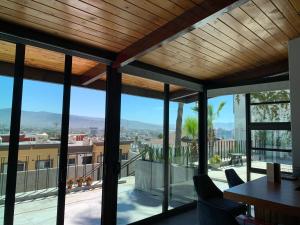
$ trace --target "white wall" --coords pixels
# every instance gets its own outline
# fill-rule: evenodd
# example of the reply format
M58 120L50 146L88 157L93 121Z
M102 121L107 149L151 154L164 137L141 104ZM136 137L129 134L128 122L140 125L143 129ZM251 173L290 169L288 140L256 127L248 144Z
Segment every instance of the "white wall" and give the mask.
M292 139L293 159L293 168L295 176L300 176L300 38L298 38L293 40L289 41L289 70L290 90L291 112Z

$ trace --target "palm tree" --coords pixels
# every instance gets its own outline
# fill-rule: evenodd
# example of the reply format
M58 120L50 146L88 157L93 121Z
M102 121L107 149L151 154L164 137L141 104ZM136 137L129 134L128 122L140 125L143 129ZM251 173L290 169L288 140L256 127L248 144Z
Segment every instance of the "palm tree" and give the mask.
M191 162L193 162L197 161L197 156L198 152L197 148L197 144L198 126L198 119L195 117L188 117L185 119L184 128L185 134L191 139L190 146Z
M208 104L207 119L207 123L208 131L207 129L208 135L208 136L209 154L211 156L213 155L213 151L214 143L216 137L215 135L214 122L217 117L219 117L220 112L221 112L224 107L226 103L223 100L218 106L217 111L215 111L213 105Z
M182 123L183 109L184 103L180 102L178 104L177 117L176 122L175 139L175 157L178 156L179 153L181 149L181 144L182 128Z

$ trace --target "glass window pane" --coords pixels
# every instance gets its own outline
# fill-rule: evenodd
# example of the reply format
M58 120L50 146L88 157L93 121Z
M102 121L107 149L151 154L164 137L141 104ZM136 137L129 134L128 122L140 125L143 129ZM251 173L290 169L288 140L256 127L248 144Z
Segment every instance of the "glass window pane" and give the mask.
M251 93L250 98L251 103L256 103L271 102L288 101L290 100L290 91L288 90L278 90L274 91L269 91L263 92Z
M21 126L19 148L17 181L14 223L22 225L54 224L56 220L57 195L58 177L58 169L60 142L62 101L63 87L62 85L48 83L28 80L24 80L21 121Z
M292 140L291 131L285 130L252 130L251 133L252 147L255 148L261 148L278 149L282 149L291 150L292 148Z
M94 90L86 88L72 87L71 92L69 135L68 159L67 174L67 189L65 211L65 225L85 224L88 225L100 224L101 216L101 208L102 188L101 188L103 169L104 141L105 102L106 95L105 91Z
M282 103L278 104L269 104L255 105L251 105L251 122L289 122L290 120L290 103Z
M5 193L6 189L7 167L7 163L9 143L10 128L11 118L12 100L13 90L13 74L8 72L4 67L3 62L8 63L11 67L13 72L15 57L15 48L16 48L15 44L3 41L0 41L0 196L1 200L0 207L0 224L3 224L4 211ZM18 166L18 170L22 168Z
M247 176L246 153L246 130L245 107L245 95L240 94L236 95L219 96L209 99L208 104L208 174L219 188L223 190L228 188L227 180L225 174L225 170L228 169L233 168L242 179L246 181Z
M170 132L169 136L170 166L170 181L169 208L174 208L191 202L197 199L197 195L194 188L193 181L193 176L197 174L198 166L198 113L197 98L195 101L190 103L176 102L170 102L170 117L169 126Z
M288 172L292 172L292 153L290 152L280 152L268 151L252 150L251 154L251 167L253 168L266 169L266 163L269 162L276 163L280 163L281 165L281 171Z
M164 185L163 186L164 172L164 165L162 148L163 120L163 101L161 100L122 94L120 147L121 172L118 187L118 202L117 223L120 225L131 223L158 214L162 212L162 204ZM124 154L128 156L123 157Z

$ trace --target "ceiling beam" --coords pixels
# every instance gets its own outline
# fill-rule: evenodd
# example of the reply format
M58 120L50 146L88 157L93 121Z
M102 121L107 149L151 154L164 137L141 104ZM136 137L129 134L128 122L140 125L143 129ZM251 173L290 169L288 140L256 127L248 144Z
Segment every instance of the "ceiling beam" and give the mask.
M185 34L214 20L223 14L237 7L246 2L246 0L203 0L201 3L193 7L171 21L160 27L156 30L150 33L141 39L130 45L123 50L118 54L116 59L113 63L113 67L118 68L126 65L147 53L147 52L152 51L161 46Z
M34 67L26 66L24 68L24 79L53 83L58 84L63 84L64 78L64 72L57 72L44 69L32 68ZM157 91L129 85L123 84L122 87L122 93L132 95L144 97L148 97L152 98L163 99L164 97L163 92ZM8 76L13 77L14 71L14 63L0 62L0 74L4 76ZM106 91L106 80L97 80L91 84L84 87L91 89L101 90ZM82 80L86 78L84 76L72 75L72 86L83 87Z
M81 75L81 76L85 77L82 81L82 85L85 86L86 86L104 77L105 77L106 73L106 65L100 63L95 66Z
M0 39L5 41L24 44L42 48L63 53L69 55L76 56L93 60L109 65L114 61L116 57L116 53L103 49L91 46L75 41L63 38L47 33L34 29L6 21L0 19Z
M190 89L191 90L202 91L203 84L202 86L201 81L201 80L183 75L172 71L167 70L151 65L147 64L137 61L136 61L118 69L120 72L144 78L158 81L164 83L171 84L179 86Z
M289 80L288 73L288 60L286 59L277 62L265 65L260 66L253 69L239 72L230 75L226 75L226 77L215 80L205 82L207 89L214 89L221 88L238 86L254 84L262 83L266 83L280 81Z

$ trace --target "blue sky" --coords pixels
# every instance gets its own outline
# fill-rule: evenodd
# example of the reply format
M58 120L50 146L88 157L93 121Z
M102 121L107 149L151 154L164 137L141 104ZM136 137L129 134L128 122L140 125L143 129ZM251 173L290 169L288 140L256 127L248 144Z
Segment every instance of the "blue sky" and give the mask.
M56 113L61 113L62 107L62 103L63 89L62 85L53 84L42 82L24 80L23 94L22 109L30 111L44 111ZM122 95L121 116L124 119L140 121L155 124L163 124L163 101L159 100L127 95ZM76 115L95 117L105 117L105 92L82 88L74 87L73 86L71 96L71 114ZM208 100L210 104L214 105L215 110L221 101L225 101L226 104L221 113L219 118L216 119L216 122L233 122L233 96L222 96ZM0 102L0 108L7 108L11 107L13 80L12 78L0 76ZM175 125L177 110L177 103L171 102L170 105L170 123ZM196 116L196 113L192 109L194 103L184 105L183 120L188 116Z

